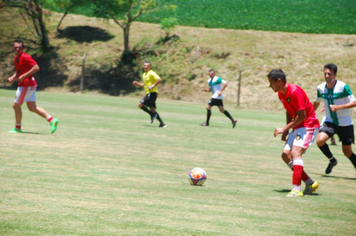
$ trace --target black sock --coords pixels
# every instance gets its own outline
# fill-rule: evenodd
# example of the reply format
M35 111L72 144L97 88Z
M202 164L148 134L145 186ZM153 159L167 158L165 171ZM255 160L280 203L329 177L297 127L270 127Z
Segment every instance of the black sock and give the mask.
M161 123L159 124L164 124L158 113L156 111L157 117L156 116L157 120Z
M350 162L351 161L355 168L356 168L356 155L353 153L349 158Z
M210 116L211 118L211 110L207 110L207 117L206 124L209 124Z
M150 117L152 115L151 111L150 110L149 111L147 107L143 105L141 108L141 109L149 114L150 114Z
M233 118L227 110L225 110L224 113L233 123L234 119Z
M326 143L322 146L318 148L322 151L322 152L329 160L332 163L338 162L337 161L333 156L330 150L328 145Z

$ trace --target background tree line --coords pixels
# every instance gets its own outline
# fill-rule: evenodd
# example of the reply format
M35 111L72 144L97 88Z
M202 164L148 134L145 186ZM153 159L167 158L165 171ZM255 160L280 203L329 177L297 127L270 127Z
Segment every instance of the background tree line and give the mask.
M32 34L36 39L43 53L51 51L51 45L48 38L48 32L45 21L44 14L47 9L63 12L63 15L57 26L57 31L60 31L60 26L67 14L71 12L80 11L84 8L86 9L86 14L91 16L111 19L123 30L124 48L122 58L130 59L130 47L129 43L130 39L130 28L133 22L142 15L157 11L168 10L175 10L175 5L159 5L156 0L56 0L52 1L48 0L1 0L1 7L18 8L21 15ZM174 27L177 23L176 19L171 18L162 20L161 27L167 32L166 37L169 37L168 33L170 28Z

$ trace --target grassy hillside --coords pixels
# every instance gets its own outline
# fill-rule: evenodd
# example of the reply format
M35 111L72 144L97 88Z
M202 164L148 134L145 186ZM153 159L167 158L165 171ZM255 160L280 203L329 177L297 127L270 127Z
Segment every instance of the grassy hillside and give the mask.
M328 62L335 62L339 67L338 79L349 83L352 89L356 92L356 70L354 66L356 59L356 35L329 35L273 32L242 30L212 29L178 26L172 31L180 40L159 43L165 33L155 24L137 22L132 25L130 46L138 52L137 64L132 67L122 67L118 63L123 47L122 30L110 20L106 20L75 15L67 15L61 27L61 32L54 31L62 14L52 12L46 16L46 23L49 31L50 43L55 49L53 56L49 60L38 58L42 70L36 77L43 89L53 89L54 86L65 90L78 91L79 81L81 75L83 56L86 52L85 88L87 92L103 84L109 85L105 88L108 94L126 96L142 96L143 92L130 86L132 80L140 78L142 61L147 59L152 61L154 70L163 78L164 82L159 88L161 98L200 102L204 106L211 95L202 91L206 83L209 68L215 68L218 75L227 80L229 84L225 94L225 102L236 105L237 97L237 81L239 69L242 68L242 76L240 102L242 108L274 110L281 108L281 104L268 86L266 75L271 68L282 68L288 75L289 82L298 83L306 90L312 100L315 95L316 86L323 81L323 65ZM30 54L35 54L38 46L32 43L33 38L16 10L8 11L4 9L0 11L2 22L0 29L3 36L0 40L1 69L1 86L10 86L6 82L7 76L13 72L12 63L12 40L19 36L24 38Z
M298 199L285 197L292 187L291 179L292 173L280 158L283 144L279 138L273 138L273 129L285 123L284 112L265 112L226 108L240 121L233 130L228 119L214 109L209 128L198 125L205 119L205 109L198 103L159 99L158 103L160 114L169 127L159 130L157 122L150 124L149 116L137 108L137 98L42 92L37 93L39 105L45 108L60 121L57 131L51 136L48 122L24 109L23 134L5 133L13 127L12 91L0 89L0 181L0 235L101 235L193 236L257 235L268 236L291 235L324 236L328 235L349 236L356 233L355 172L349 160L342 156L341 146L331 147L340 162L329 176L323 174L328 161L314 144L303 157L307 173L321 185L313 195ZM207 172L208 179L203 187L191 187L186 177L190 170L197 165Z

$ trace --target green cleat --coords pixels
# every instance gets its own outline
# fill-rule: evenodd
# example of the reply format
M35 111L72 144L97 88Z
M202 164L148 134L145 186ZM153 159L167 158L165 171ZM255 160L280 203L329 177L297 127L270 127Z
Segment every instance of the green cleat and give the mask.
M7 132L10 133L23 133L20 128L19 130L15 128Z
M57 119L53 119L53 121L51 123L51 132L52 134L56 131L58 123L59 123L59 120Z

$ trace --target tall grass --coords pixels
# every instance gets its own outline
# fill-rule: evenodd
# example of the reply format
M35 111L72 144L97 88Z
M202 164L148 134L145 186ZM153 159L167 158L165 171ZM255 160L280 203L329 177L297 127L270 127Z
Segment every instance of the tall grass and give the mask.
M264 113L225 107L240 121L235 129L224 115L214 109L210 127L202 127L198 125L205 119L205 104L181 102L158 99L158 111L168 125L167 129L159 129L157 123L150 124L149 116L137 108L138 98L126 98L95 95L38 92L38 104L60 120L58 130L52 136L47 122L23 108L23 134L5 133L13 127L13 111L11 107L14 91L0 90L0 182L0 235L353 235L356 231L356 206L355 199L356 191L353 187L355 174L348 160L342 157L340 145L332 149L336 156L340 156L338 165L328 177L323 174L327 161L316 147L312 146L304 157L306 171L320 183L320 189L314 194L304 198L292 199L284 197L291 187L291 172L281 160L280 155L283 143L272 135L274 128L284 124L284 112ZM204 187L189 186L187 175L190 169L197 166L207 170L208 179Z

